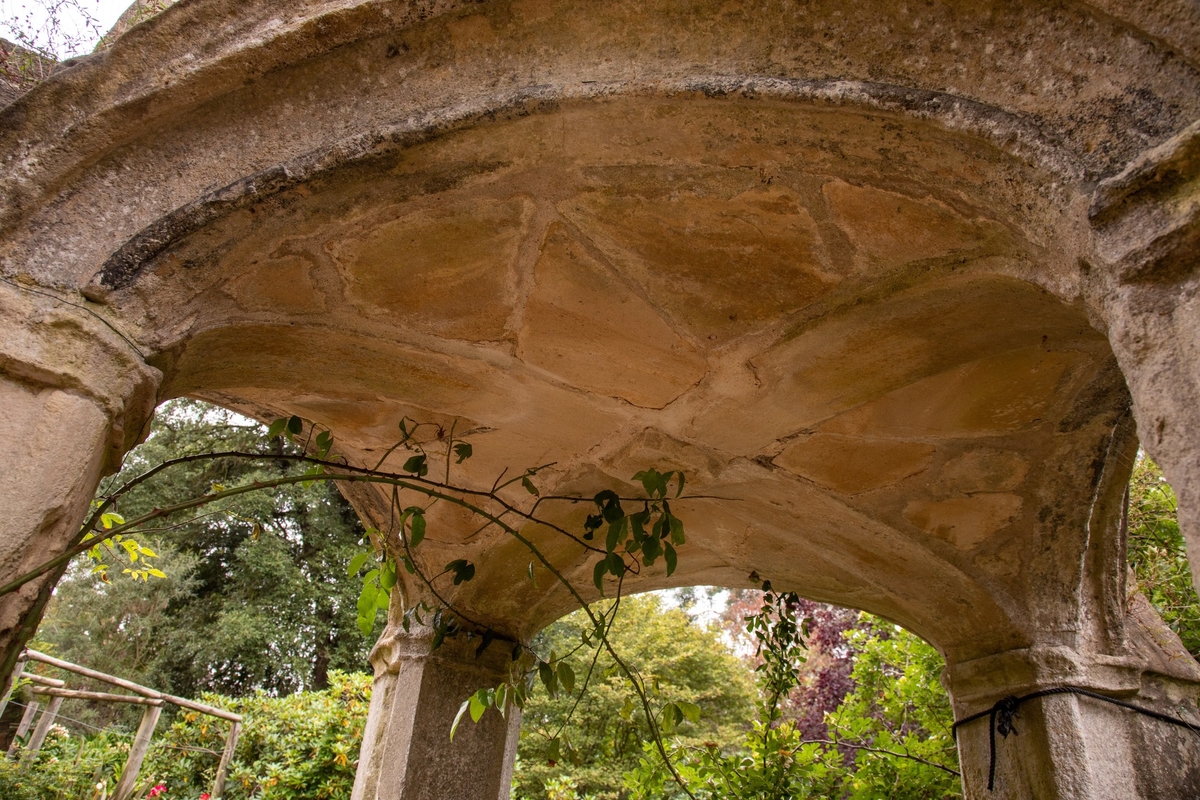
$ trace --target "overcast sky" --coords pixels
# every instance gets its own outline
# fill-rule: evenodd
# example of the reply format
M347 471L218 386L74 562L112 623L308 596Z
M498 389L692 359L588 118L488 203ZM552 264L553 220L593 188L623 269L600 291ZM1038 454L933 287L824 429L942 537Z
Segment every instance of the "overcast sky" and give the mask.
M113 25L133 0L0 0L0 35L15 40L14 30L25 31L39 46L53 51L63 58L90 52L103 33ZM49 29L50 9L58 7L59 25L65 35L52 38ZM84 15L79 8L96 20L98 31L88 27ZM67 42L75 42L75 47L68 46Z

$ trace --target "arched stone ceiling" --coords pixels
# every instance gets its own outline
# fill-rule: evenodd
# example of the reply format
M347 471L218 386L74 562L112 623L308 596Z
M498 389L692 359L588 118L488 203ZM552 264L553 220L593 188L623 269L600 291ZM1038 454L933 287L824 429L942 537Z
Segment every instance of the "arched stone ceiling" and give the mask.
M552 491L617 486L648 464L685 469L695 490L729 499L688 505L693 541L673 582L742 583L752 569L823 597L884 612L946 645L974 655L1000 638L1015 647L1031 614L1019 599L1041 569L1028 559L1039 513L1061 513L1058 497L1091 495L1090 455L1076 464L1046 454L1093 448L1108 436L1126 397L1104 338L1088 325L1085 314L1026 281L1061 255L1044 223L1056 213L1021 193L1045 177L985 142L902 116L783 101L715 99L691 96L582 102L465 128L364 163L344 164L198 225L123 280L122 310L156 333L171 393L201 394L244 409L296 412L337 430L340 451L356 463L373 463L394 440L400 416L460 424L477 446L467 474L487 485L502 469L556 462L539 480ZM464 539L473 527L449 521L428 539L431 564L462 556L479 560L481 577L459 596L467 606L535 628L569 606L550 581L522 583L530 556L493 535ZM591 557L546 541L589 584ZM1075 561L1083 540L1075 535L1051 549ZM384 497L355 499L382 523ZM644 585L666 585L660 567ZM1081 534L1083 519L1062 521Z
M724 498L681 508L693 535L672 582L743 583L751 569L819 598L871 609L912 627L958 660L1076 634L1080 625L1077 594L1104 461L1131 448L1124 381L1081 299L1090 185L1200 114L1195 54L1166 37L1186 22L1153 21L1153 36L1082 5L694 3L257 3L187 0L2 112L0 258L4 272L83 291L148 350L166 375L165 392L209 397L256 414L298 413L334 428L342 455L369 464L393 442L400 416L459 423L477 445L468 474L487 484L502 469L556 461L539 479L560 492L619 485L646 464L687 470L690 489ZM450 522L427 540L431 562L471 556L481 572L457 597L491 621L526 635L570 606L548 581L521 583L529 558L512 544ZM590 561L570 542L544 542L588 584ZM366 516L382 519L383 498L361 491L353 499ZM654 570L638 586L668 585Z

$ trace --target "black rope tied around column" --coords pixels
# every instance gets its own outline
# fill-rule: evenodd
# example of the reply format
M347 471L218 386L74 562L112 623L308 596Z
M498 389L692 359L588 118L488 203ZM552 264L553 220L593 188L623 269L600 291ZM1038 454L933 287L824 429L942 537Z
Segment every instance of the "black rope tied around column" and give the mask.
M1159 712L1078 687L1065 686L1049 688L1018 697L1010 695L999 700L989 709L957 721L951 727L956 740L959 727L985 717L989 717L989 740L990 754L988 780L988 790L993 791L996 763L996 732L1006 739L1009 734L1020 735L1014 724L1014 717L1020 705L1033 699L1062 694L1076 694L1102 701L1191 731L1200 735L1200 726Z

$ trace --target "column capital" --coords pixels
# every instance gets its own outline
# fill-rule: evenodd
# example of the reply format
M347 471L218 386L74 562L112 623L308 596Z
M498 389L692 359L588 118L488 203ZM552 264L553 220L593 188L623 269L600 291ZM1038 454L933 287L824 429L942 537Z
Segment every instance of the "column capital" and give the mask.
M433 632L431 628L414 626L410 632L404 631L400 626L389 625L372 650L369 657L377 678L385 674L397 674L406 662L417 661L437 662L444 668L458 665L467 666L472 672L495 675L497 681L505 679L512 661L512 643L495 639L482 653L477 654L481 640L479 636L461 634L446 639L437 649L433 649Z
M1196 121L1175 136L1134 159L1122 172L1101 182L1096 188L1089 211L1089 219L1096 234L1095 249L1097 256L1111 267L1120 283L1167 282L1184 278L1193 273L1200 264L1195 251L1200 240L1200 121Z
M1019 696L1056 686L1073 686L1115 696L1166 694L1155 690L1155 684L1169 683L1187 689L1182 693L1194 698L1200 691L1200 667L1183 646L1177 635L1164 624L1144 596L1135 594L1127 599L1126 629L1128 636L1124 652L1115 654L1099 653L1068 646L1039 646L1017 649L947 665L943 673L943 682L951 692L957 716L961 718L989 709L999 699L1011 695Z

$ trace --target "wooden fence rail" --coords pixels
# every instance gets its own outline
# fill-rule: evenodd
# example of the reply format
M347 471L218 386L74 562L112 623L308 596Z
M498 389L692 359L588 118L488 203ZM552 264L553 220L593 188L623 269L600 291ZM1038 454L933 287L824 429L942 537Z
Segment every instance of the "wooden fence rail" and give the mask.
M137 779L164 704L168 703L230 722L230 727L210 794L213 800L221 798L244 719L239 715L219 708L161 692L124 679L74 664L33 650L25 650L18 662L10 686L14 686L30 660L130 691L132 695L71 689L67 688L65 681L30 673L25 675L32 683L30 690L34 696L49 699L36 727L23 749L18 747L18 740L27 734L42 704L32 700L27 706L8 753L11 758L20 750L22 763L31 761L42 745L63 701L68 698L142 705L145 711L111 800L130 800L137 787ZM11 689L0 701L1 715L11 696Z

